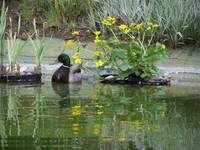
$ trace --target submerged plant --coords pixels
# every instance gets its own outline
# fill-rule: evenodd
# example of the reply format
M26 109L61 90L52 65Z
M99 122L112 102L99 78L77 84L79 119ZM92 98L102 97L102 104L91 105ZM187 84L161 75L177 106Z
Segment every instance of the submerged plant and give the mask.
M1 58L0 63L0 72L3 72L4 70L3 62L4 48L4 41L5 43L4 39L4 35L6 24L6 19L7 9L8 11L7 7L5 10L5 2L3 1L1 10L0 21L0 60Z
M22 41L16 37L19 35L21 21L21 17L19 17L18 24L18 28L17 32L14 32L13 34L12 20L13 19L9 18L10 22L10 28L8 32L7 44L8 50L8 56L9 68L9 72L14 72L15 70L15 66L17 62L17 58L19 54L21 49L22 49L25 44L26 43L22 44Z
M29 38L29 39L31 42L34 49L33 51L35 56L37 67L36 71L37 73L41 73L41 65L45 51L45 39L44 30L43 33L42 37L39 37L39 30L37 30L36 25L36 21L34 18L33 24L34 26L35 40L32 39L31 35L27 34Z

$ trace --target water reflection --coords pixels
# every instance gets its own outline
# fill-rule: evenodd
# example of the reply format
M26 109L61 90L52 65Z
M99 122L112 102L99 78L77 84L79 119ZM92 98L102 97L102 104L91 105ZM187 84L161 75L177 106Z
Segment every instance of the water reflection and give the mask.
M169 93L170 88L148 87L118 86L114 86L99 84L95 85L87 84L70 86L70 85L47 84L23 85L1 85L0 105L0 123L1 147L5 149L13 148L16 149L48 149L51 147L54 149L135 149L195 149L198 144L197 139L200 137L199 126L200 103L193 99L191 100L182 98L182 102L174 97L166 94Z

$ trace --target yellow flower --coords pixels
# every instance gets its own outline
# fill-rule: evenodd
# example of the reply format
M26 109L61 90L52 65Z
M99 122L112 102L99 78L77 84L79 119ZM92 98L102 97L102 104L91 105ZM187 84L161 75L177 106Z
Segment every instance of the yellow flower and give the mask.
M105 26L110 26L111 24L108 20L104 19L106 20L102 20L102 24L107 25Z
M135 26L135 23L131 23L130 26L132 28L136 27Z
M153 27L154 28L158 28L160 26L158 24L154 24Z
M73 123L72 126L75 127L79 127L81 125L77 123Z
M77 64L81 64L81 60L82 59L78 58L76 59L75 60L76 65Z
M96 31L93 33L97 36L99 36L101 33L101 31Z
M152 27L150 26L146 29L148 30L152 30Z
M143 23L138 23L140 24L136 24L135 29L139 31L140 30L142 29L143 25Z
M90 98L93 100L98 100L97 96L95 95L94 95Z
M98 104L97 103L95 107L98 108L103 108L103 106Z
M80 109L82 107L80 105L76 105L72 108L76 109Z
M110 16L108 17L100 22L103 22L101 23L107 26L109 26L115 23L116 23L116 19L114 17Z
M80 129L80 125L76 123L74 123L73 125L72 123L72 128L73 134L78 134L78 133Z
M159 112L161 113L159 114L161 118L164 118L165 116L165 112L161 111L163 112Z
M76 52L72 55L72 59L76 59L79 58L80 52Z
M127 34L130 32L130 29L128 28L124 30L124 33Z
M103 66L104 64L104 62L100 60L99 59L96 63L96 66L99 67Z
M130 39L134 40L135 38L135 36L131 35L129 35Z
M133 57L137 56L136 55L136 54L133 50L131 53L132 58Z
M162 50L166 49L166 46L163 44L162 43L160 47Z
M72 111L71 116L76 117L74 116L79 116L81 113L81 106L79 105L72 107Z
M97 135L98 134L99 134L101 129L101 125L100 124L96 124L94 125L94 129L93 133Z
M102 42L102 40L98 38L97 37L94 41L94 43L98 43Z
M114 17L110 16L109 17L108 15L107 20L113 23L117 22L116 21L116 19Z
M101 56L102 52L98 50L97 49L94 53L95 56Z
M121 24L119 27L119 29L123 30L125 34L127 34L131 31L125 24Z
M66 47L69 47L73 45L74 44L74 40L68 40L65 44Z
M116 23L116 19L114 17L110 16L108 18L107 16L107 20L111 23L109 24L113 24Z
M126 28L128 27L124 24L122 24L118 27L122 30L128 29Z
M71 33L73 34L71 35L80 35L80 31L75 31Z
M96 114L98 115L102 115L104 113L101 111L97 111Z
M147 26L153 26L153 23L149 21L147 24L149 25Z

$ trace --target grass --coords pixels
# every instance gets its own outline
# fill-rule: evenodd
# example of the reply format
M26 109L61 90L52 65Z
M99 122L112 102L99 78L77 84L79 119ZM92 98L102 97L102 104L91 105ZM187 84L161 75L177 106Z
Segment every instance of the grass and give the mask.
M40 21L45 21L49 23L51 25L59 26L60 23L64 23L67 24L71 22L71 21L74 22L78 20L81 15L86 14L87 8L88 10L90 5L91 6L95 0L54 0L56 1L48 0L32 0L28 1L24 0L20 0L20 4L21 12L22 16L25 17L33 15L36 17L39 15L41 16L38 18L42 20ZM34 13L31 12L34 11Z
M5 8L5 2L3 1L1 10L0 21L0 60L1 58L0 63L0 72L4 70L3 68L3 64L4 50L4 42L5 44L4 37L5 32L6 20L7 10L9 9Z

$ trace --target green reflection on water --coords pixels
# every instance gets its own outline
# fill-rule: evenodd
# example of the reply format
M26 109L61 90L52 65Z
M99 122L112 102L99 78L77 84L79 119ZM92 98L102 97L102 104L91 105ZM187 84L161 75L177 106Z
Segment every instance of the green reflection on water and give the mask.
M123 86L96 84L87 84L89 83L67 85L47 84L19 85L0 84L1 91L0 100L0 121L1 149L93 149L197 149L199 144L198 139L200 136L199 127L200 105L198 91L198 87L194 90L190 87L151 87ZM188 92L183 93L179 92L184 90Z

